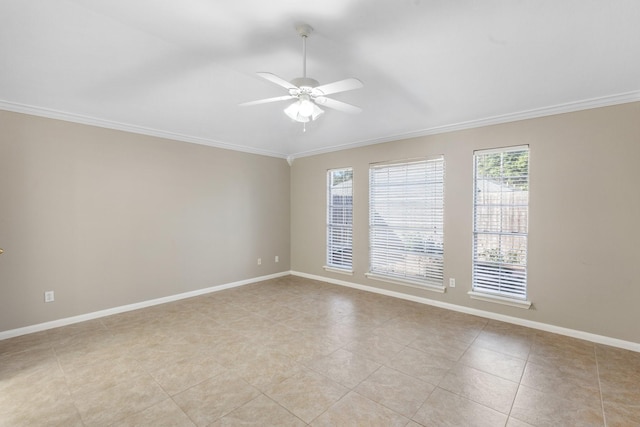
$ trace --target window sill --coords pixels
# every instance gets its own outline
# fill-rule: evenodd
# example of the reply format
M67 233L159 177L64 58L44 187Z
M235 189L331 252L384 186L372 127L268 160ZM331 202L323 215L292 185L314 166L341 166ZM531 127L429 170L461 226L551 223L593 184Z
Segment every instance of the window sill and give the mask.
M322 266L325 271L342 274L352 276L353 274L353 270L337 268L338 267Z
M440 293L445 293L446 289L444 286L424 283L419 282L415 281L405 280L377 274L373 273L365 273L365 277L375 280L411 287L421 289L427 290Z
M530 309L532 302L525 300L520 300L488 294L471 291L469 291L468 294L472 299L501 304L515 307L525 309Z

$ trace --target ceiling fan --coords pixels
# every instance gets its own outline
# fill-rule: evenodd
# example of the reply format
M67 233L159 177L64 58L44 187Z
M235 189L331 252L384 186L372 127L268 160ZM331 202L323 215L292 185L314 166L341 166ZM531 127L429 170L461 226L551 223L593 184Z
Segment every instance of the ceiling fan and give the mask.
M359 107L326 97L328 95L351 90L363 87L362 82L355 78L349 78L320 86L317 80L307 77L306 72L306 39L314 29L306 24L300 24L296 26L296 30L301 37L303 42L303 75L289 82L269 72L257 72L259 76L287 90L287 95L248 102L240 104L240 106L251 106L261 104L294 99L294 102L284 109L286 115L297 122L306 123L316 119L325 112L318 106L326 107L340 111L354 114L363 111Z

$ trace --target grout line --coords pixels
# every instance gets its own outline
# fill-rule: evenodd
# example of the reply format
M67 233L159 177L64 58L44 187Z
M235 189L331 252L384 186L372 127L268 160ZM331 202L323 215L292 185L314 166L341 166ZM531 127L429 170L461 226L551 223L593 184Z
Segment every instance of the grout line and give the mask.
M600 373L598 355L597 347L598 346L594 345L594 352L596 364L596 369L597 373L599 390L601 407L602 414L603 420L603 425L606 427L607 425L606 414L605 414L603 397L602 386L600 377Z

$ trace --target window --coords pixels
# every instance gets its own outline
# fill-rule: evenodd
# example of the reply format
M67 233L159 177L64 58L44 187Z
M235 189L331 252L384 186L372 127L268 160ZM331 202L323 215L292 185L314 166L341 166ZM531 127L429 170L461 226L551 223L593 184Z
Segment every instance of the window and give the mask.
M328 270L332 268L349 271L352 271L352 228L353 206L353 172L352 168L339 169L329 170L327 174L327 186L328 190L327 199L327 266Z
M473 291L483 294L488 294L503 298L527 300L527 256L529 177L529 146L522 146L502 149L475 151L474 156L474 199L473 242Z
M398 163L376 164L370 166L370 269L368 277L429 288L443 292L443 228L444 194L444 157L432 158Z

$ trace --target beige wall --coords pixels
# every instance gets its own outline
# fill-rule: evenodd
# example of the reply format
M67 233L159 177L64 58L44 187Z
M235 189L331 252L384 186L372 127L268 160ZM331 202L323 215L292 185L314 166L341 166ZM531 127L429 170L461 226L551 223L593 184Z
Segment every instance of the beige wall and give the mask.
M290 169L285 160L249 154L7 112L0 110L0 246L6 251L0 258L0 331L7 330L289 270L290 218ZM55 290L56 302L47 304L43 301L44 290ZM257 265L257 257L262 257L262 266Z
M292 220L291 233L292 270L409 294L458 305L640 343L640 152L640 103L628 104L388 143L297 159L292 166L291 185ZM455 277L457 286L442 294L375 281L364 277L368 267L368 163L425 156L444 153L446 165L445 192L445 278ZM470 299L472 231L472 156L475 149L530 144L529 296L534 308L527 310ZM354 276L324 272L325 257L326 169L347 166L354 167Z
M640 102L401 141L296 159L291 170L284 160L0 111L0 246L6 250L0 258L0 332L7 330L289 270L333 278L640 343L640 225ZM455 277L458 285L443 295L367 279L368 253L368 163L418 157L444 153L446 162L445 211L445 278ZM535 306L530 311L469 299L471 268L472 153L475 149L527 144L531 147L531 183L529 255L529 295ZM353 277L324 272L326 169L352 165L355 173L354 240L354 273ZM47 305L43 301L44 290L56 291L56 301Z

